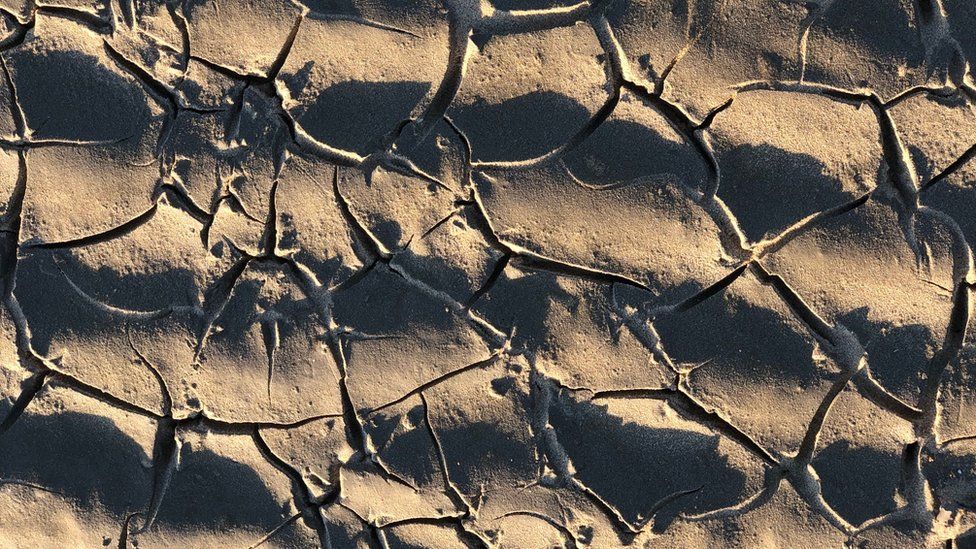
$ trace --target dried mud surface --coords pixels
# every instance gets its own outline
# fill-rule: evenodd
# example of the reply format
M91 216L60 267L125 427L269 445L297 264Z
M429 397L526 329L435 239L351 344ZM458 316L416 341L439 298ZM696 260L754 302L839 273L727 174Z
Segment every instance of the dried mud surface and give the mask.
M1 0L0 22L0 547L32 547L976 547L976 341L969 329L976 225L976 5L969 0L569 0Z

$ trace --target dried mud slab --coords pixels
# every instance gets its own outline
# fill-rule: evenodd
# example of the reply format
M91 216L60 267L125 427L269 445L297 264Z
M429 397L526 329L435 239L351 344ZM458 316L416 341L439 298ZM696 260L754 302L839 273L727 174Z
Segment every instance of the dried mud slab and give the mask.
M5 0L0 2L0 541L4 547L571 548L652 547L976 547L976 341L970 327L976 222L976 9L966 0L811 1L516 0Z

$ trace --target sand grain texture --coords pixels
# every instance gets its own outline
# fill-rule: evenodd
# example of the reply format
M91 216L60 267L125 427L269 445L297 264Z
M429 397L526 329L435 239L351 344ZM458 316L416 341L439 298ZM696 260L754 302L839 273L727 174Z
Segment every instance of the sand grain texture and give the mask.
M1 0L0 5L0 547L485 548L745 547L976 548L976 337L970 328L976 217L976 8L970 0L396 0Z

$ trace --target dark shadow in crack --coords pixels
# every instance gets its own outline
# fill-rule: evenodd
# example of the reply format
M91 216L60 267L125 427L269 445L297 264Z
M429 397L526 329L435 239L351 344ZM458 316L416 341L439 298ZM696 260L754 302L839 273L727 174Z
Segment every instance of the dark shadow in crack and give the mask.
M433 330L446 333L455 329L456 318L445 310L444 305L411 286L398 275L384 267L377 267L353 286L335 295L335 320L342 326L348 326L367 334L379 336L413 334L420 330Z
M388 432L384 435L380 430L371 428L375 419L365 426L373 441L378 447L378 453L388 467L400 476L408 479L420 488L434 484L442 490L441 474L439 460L425 424L424 413L422 406L415 406L397 418L404 424L413 426L407 430L396 432Z
M19 275L15 293L31 327L32 343L37 351L43 354L59 351L50 348L51 342L66 335L104 339L108 333L122 333L124 326L119 319L101 312L73 289L54 264L50 255L29 257L18 263ZM171 305L190 305L193 297L185 293L194 289L193 274L179 269L157 275L121 275L109 268L101 268L94 272L77 265L73 257L61 253L65 270L76 284L90 296L112 306L144 311L161 309Z
M33 414L28 410L0 440L0 478L28 481L60 493L82 507L89 509L100 506L119 517L142 508L148 499L151 485L151 470L143 465L149 459L144 449L106 417L75 412L64 412L47 415Z
M300 0L300 3L306 6L312 13L330 14L359 15L360 11L357 6L358 2L351 0Z
M474 160L487 161L512 161L533 158L547 153L566 142L586 123L590 113L584 106L572 99L554 92L531 92L496 104L488 103L481 99L469 104L455 103L448 113L471 141ZM513 157L511 152L516 150L517 156Z
M976 241L976 216L972 213L976 208L976 174L970 179L966 179L958 173L953 177L934 186L922 196L922 202L951 216L959 225L970 243Z
M928 327L916 324L893 325L881 322L871 322L867 317L869 311L868 307L861 307L838 317L837 322L853 332L863 344L868 355L872 375L886 388L907 402L917 402L922 377L929 359L926 349L941 347L941 335L933 337Z
M431 86L428 82L377 82L347 81L335 84L318 93L316 97L298 111L298 121L309 134L318 140L329 145L364 155L376 150L387 134L395 129L398 123L408 118L412 110L423 98Z
M493 480L504 484L512 482L527 482L534 479L538 467L535 449L515 439L497 425L490 423L473 421L450 429L438 424L435 418L435 426L444 449L452 481L464 494L477 494L482 483L491 485Z
M973 527L959 535L959 536L955 541L955 549L976 549L976 527Z
M432 286L440 289L456 300L463 303L467 301L477 289L476 285L486 280L496 261L490 258L486 245L484 251L484 256L489 259L484 272L477 273L481 277L471 280L471 274L458 266L457 262L452 262L438 255L419 255L408 249L397 255L396 264L402 268L412 276Z
M952 33L964 51L971 65L976 64L976 5L970 0L943 0L942 3L949 21Z
M507 333L514 331L513 346L534 352L546 345L549 334L547 323L551 302L558 301L572 307L577 298L559 286L558 277L552 273L541 271L520 271L511 267L507 267L492 288L475 303L473 308L493 325Z
M812 362L813 343L804 330L796 325L792 318L781 313L747 301L741 297L724 293L710 298L687 311L659 318L654 324L660 336L663 345L674 361L686 364L709 363L696 376L718 379L736 386L744 383L768 385L771 378L780 383L806 388L813 387L821 381L821 375ZM762 292L773 292L763 287ZM735 292L736 282L730 288Z
M901 470L901 455L897 452L885 452L869 447L852 447L848 440L841 440L826 446L819 451L812 463L822 482L824 500L842 517L855 525L873 517L880 516L895 509L895 496L899 475L891 473Z
M545 9L556 8L564 6L576 4L579 0L490 0L489 2L495 9L502 10L522 10Z
M741 145L730 149L718 151L717 158L722 171L722 178L719 195L734 214L746 236L753 241L777 234L806 216L852 200L853 196L843 191L841 182L824 174L825 165L813 156L788 152L775 146L763 145Z
M873 83L863 80L852 80L858 76L870 76L861 72L875 66L878 60L886 60L894 67L898 62L906 63L910 73L924 62L924 50L918 32L915 28L915 17L898 0L889 0L882 2L835 3L810 29L806 80L810 81L844 85L844 81L838 82L838 78L851 79L846 84L857 86L869 86ZM835 60L836 50L824 51L823 46L825 34L842 43L852 54L846 63ZM895 90L876 90L884 96ZM867 50L867 56L859 57L863 50ZM858 57L853 56L854 51L858 53ZM851 62L856 58L860 63Z
M267 531L279 524L287 511L280 501L275 498L257 472L247 465L217 454L206 448L196 450L190 445L183 445L179 469L175 472L160 509L158 520L159 524L182 529L186 527L216 530L236 527Z
M283 316L279 324L281 342L294 332L293 322L315 315L315 310L311 302L302 296L297 299L292 294L274 295L280 288L271 288L272 296L262 290L266 280L252 278L239 280L223 310L215 321L222 329L210 337L215 341L226 338L230 340L229 349L242 349L246 347L245 341L252 326L260 321L259 315L263 312L272 310ZM247 276L247 270L243 276Z
M923 471L935 495L941 503L942 508L951 509L954 505L969 510L976 509L976 448L972 440L953 443L942 448L940 452L931 454L931 458L923 461Z
M605 405L559 398L550 409L549 421L576 469L576 477L621 512L628 521L636 522L647 516L657 502L676 492L704 487L701 491L673 502L660 510L655 521L655 529L665 529L681 512L698 513L734 504L746 487L746 475L731 465L727 456L719 451L719 436L677 428L644 425L609 414Z
M604 123L578 147L567 154L565 161L572 174L584 182L595 185L616 185L641 177L667 174L677 179L682 179L693 188L706 177L705 166L692 147L686 143L666 139L659 133L646 126L627 120L610 119Z
M141 135L145 130L150 119L148 100L139 83L127 79L102 65L93 57L78 52L49 51L42 54L30 53L12 53L10 64L26 119L36 138L55 138L90 141L127 139Z
M177 267L150 273L127 272L104 265L83 265L75 253L41 252L37 255L38 267L53 275L52 279L45 280L44 291L49 292L52 287L64 287L68 295L76 299L82 299L57 269L55 258L66 276L90 296L115 307L137 310L152 310L174 305L190 305L201 288L197 288L198 282L193 272L186 268ZM153 270L160 269L160 262L147 258L142 261ZM141 234L148 240L153 237L149 234ZM134 272L140 266L130 264ZM132 248L138 248L138 244L132 242Z

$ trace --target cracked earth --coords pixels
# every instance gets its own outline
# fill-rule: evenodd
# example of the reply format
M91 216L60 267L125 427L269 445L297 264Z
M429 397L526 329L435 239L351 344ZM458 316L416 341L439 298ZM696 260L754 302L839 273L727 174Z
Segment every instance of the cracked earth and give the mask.
M976 5L969 0L583 0L108 0L1 0L0 25L0 547L933 547L976 548L976 340L969 330L976 223Z

